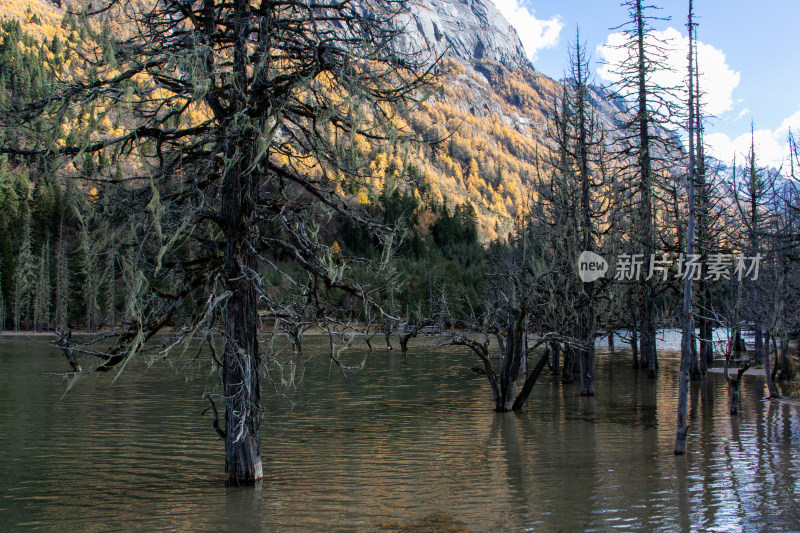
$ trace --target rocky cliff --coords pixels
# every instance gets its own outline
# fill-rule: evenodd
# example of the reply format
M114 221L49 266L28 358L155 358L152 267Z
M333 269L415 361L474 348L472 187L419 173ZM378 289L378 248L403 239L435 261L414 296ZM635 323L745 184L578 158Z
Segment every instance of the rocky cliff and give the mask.
M498 62L511 69L530 65L516 31L501 14L490 0L414 0L407 3L409 12L401 19L416 49L428 48L437 56L443 53L467 62L472 62L485 59Z

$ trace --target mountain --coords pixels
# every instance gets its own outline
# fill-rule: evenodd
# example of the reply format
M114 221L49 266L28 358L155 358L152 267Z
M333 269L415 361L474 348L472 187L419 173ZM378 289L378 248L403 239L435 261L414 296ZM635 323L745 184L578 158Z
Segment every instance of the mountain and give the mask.
M362 202L374 201L385 187L399 187L418 198L421 205L447 205L451 211L458 205L469 204L474 207L481 235L484 241L506 236L527 200L529 179L537 172L537 158L548 151L547 130L560 84L536 71L528 60L516 31L489 0L408 0L408 11L395 21L406 30L405 45L411 50L425 50L431 58L444 55L438 67L440 84L427 101L405 114L406 126L418 132L429 144L375 147L365 143L357 148L372 170L370 184L356 193ZM45 0L0 0L3 16L21 21L24 31L46 44L42 52L48 61L56 61L65 69L76 69L69 54L63 52L60 60L53 39L57 36L60 43L79 42L81 35L63 19L65 12L60 4ZM593 95L604 122L611 124L617 109L604 103L600 91ZM97 125L99 135L119 135L124 125L105 120ZM75 124L63 124L65 134L81 123L76 119ZM419 223L423 232L427 231L426 217L422 216Z
M530 67L530 63L525 55L523 47L516 31L489 0L418 0L408 3L409 13L401 18L401 22L408 33L410 41L420 48L428 47L436 56L443 54L468 62L478 61L485 59L497 62L510 69Z
M487 238L504 237L526 201L528 181L542 166L541 156L549 150L547 132L556 99L561 89L560 83L538 72L527 58L516 30L502 15L490 0L417 0L408 3L409 14L403 19L410 50L429 50L430 56L443 55L442 67L443 85L442 94L434 96L418 113L425 118L416 126L445 125L443 134L452 135L445 150L433 150L428 158L413 162L437 174L434 192L454 203L469 202L476 208L481 234ZM599 122L610 129L616 125L620 107L609 102L602 88L594 88L588 97L596 109Z

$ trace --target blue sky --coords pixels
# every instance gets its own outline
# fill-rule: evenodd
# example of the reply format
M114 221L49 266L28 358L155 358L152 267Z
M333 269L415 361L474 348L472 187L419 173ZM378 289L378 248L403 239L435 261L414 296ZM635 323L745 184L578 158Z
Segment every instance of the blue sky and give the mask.
M757 152L765 164L778 165L787 154L786 137L790 126L794 132L800 129L800 71L796 55L800 50L800 41L797 36L800 25L800 0L729 1L719 0L694 0L701 54L700 63L705 75L702 88L708 93L707 104L716 116L708 125L706 138L716 156L728 162L734 154L744 154L749 147L751 119L756 131ZM607 82L609 75L601 69L600 58L614 59L609 48L600 48L614 40L612 28L627 21L627 11L614 0L488 0L493 2L517 29L536 69L551 77L561 78L568 58L567 45L574 41L576 26L580 26L581 37L592 56L597 83ZM672 18L668 21L653 21L654 29L671 38L679 49L682 36L685 43L688 0L663 0L654 2L663 8L658 15ZM677 66L685 63L685 51L676 50L673 57Z

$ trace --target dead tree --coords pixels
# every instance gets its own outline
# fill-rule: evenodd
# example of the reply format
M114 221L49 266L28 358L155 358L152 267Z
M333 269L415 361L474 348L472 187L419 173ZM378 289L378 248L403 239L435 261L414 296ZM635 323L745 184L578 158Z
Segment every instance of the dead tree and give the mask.
M695 359L694 344L693 288L694 275L686 271L683 282L683 303L681 315L682 333L678 399L676 439L674 453L678 455L685 454L688 429L688 392L690 376ZM686 257L693 258L695 253L695 222L696 198L695 191L696 169L695 138L694 130L696 126L695 114L696 112L694 64L694 40L693 1L689 0L688 28L689 32L688 75L688 106L689 110L688 125L689 151L688 170L686 180L688 210L686 248Z
M76 361L75 352L71 345L72 341L72 337L71 330L63 326L60 326L57 331L59 337L56 344L62 351L63 354L75 372L81 373L82 371L80 364Z
M429 326L433 323L431 319L420 319L422 320L415 321L413 325L403 324L403 328L397 328L397 334L399 341L402 355L406 357L408 349L408 343L411 338L415 338L423 329Z
M506 349L502 359L502 366L499 373L495 369L489 354L489 337L485 336L483 340L477 340L469 336L458 334L451 336L450 345L467 346L480 358L483 366L472 367L474 371L487 377L490 387L495 412L504 412L526 408L528 398L535 384L547 363L548 354L544 353L529 374L525 376L522 387L517 395L517 385L522 358L543 344L548 342L550 338L543 338L538 340L530 350L524 350L522 343L521 324L525 321L520 319L524 310L520 310L520 315L510 331L505 344Z
M382 331L384 335L387 350L393 350L393 347L391 343L392 329L390 321L386 320L383 324Z
M655 7L638 0L627 0L621 4L628 9L629 21L618 28L628 37L621 47L625 57L619 64L609 65L617 77L614 89L627 111L620 116L619 145L618 158L623 169L630 174L631 187L628 196L630 216L634 219L635 252L643 255L645 273L656 253L655 194L659 171L672 165L671 156L675 146L664 128L673 123L673 117L680 116L676 111L673 95L674 88L661 86L654 82L654 72L666 68L664 44L657 41L651 30L651 20L664 20L649 14ZM655 334L657 326L656 303L657 290L654 277L636 283L635 304L638 308L639 340L639 357L642 365L646 365L650 377L655 377L658 369Z
M144 353L155 335L176 324L173 347L198 335L204 342L220 330L223 338L220 379L225 406L225 464L230 483L251 483L262 477L260 370L272 356L259 341L258 313L287 316L287 292L310 303L316 324L333 333L343 313L327 299L334 292L373 306L377 283L351 280L351 262L336 256L326 222L336 216L367 228L379 241L391 243L391 231L368 216L345 192L366 184L366 165L348 149L356 137L374 142L403 142L412 135L395 127L395 114L426 97L434 62L409 49L394 19L406 6L390 0L377 0L368 6L351 2L168 0L145 4L129 0L111 0L87 16L86 34L93 35L93 21L119 23L124 31L106 35L103 44L87 41L80 53L91 76L58 86L51 98L20 107L2 118L22 132L28 122L44 117L55 131L0 149L24 157L53 156L64 163L100 156L127 169L125 176L100 176L108 182L120 217L110 226L127 246L117 257L127 291L125 326L97 370L121 371L129 360ZM84 137L54 149L58 128L73 107L121 120L126 129L120 136ZM188 317L181 325L174 322L185 310Z
M741 365L738 370L736 377L734 378L730 376L728 368L729 364L729 358L726 358L724 370L725 374L725 378L729 385L730 405L730 415L738 415L741 380L746 372L754 363L751 359L746 359L740 362Z

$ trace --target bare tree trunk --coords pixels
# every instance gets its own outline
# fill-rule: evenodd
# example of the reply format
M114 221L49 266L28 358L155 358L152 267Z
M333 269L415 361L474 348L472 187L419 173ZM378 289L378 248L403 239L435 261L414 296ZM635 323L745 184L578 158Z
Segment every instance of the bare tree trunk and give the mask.
M377 331L370 333L370 329L372 325L371 319L363 333L363 337L368 348L370 352L374 351L371 341L377 334Z
M755 331L754 349L755 355L755 362L759 364L763 363L764 359L764 345L763 332L760 326L756 326Z
M406 357L408 343L410 339L416 337L422 329L428 326L432 323L432 319L424 319L419 321L408 330L408 326L403 333L398 333L398 336L401 348L402 355Z
M71 346L71 331L65 326L59 326L56 331L59 338L56 345L60 347L64 355L75 372L81 373L82 370L74 355L74 350Z
M647 77L649 68L645 51L645 22L641 0L636 0L636 9L638 68L638 119L639 149L638 160L641 190L640 209L640 226L644 257L648 262L655 252L655 239L653 227L652 198L652 170L650 124L650 114L648 102L649 91ZM655 350L655 289L652 280L645 280L641 311L641 344L640 355L642 362L646 362L649 376L655 378L657 370L657 356Z
M693 320L693 326L691 342L691 361L692 365L691 372L691 378L693 381L697 381L701 379L703 374L701 371L698 355L696 330L694 327L695 323Z
M522 335L523 337L522 355L521 368L521 374L526 377L528 373L528 358L527 354L528 344L527 331L524 331Z
M581 383L580 396L592 396L595 394L594 383L594 362L595 348L594 343L595 327L594 323L595 315L593 306L589 305L582 314L581 319L581 345L578 351L580 384Z
M732 351L734 355L738 357L741 352L745 352L747 349L746 344L742 338L740 329L734 328L732 335L733 349Z
M499 331L495 333L495 338L498 344L499 349L501 353L506 353L506 348L504 340L502 335Z
M748 359L742 362L742 367L738 369L737 377L735 378L730 377L728 373L728 362L726 359L725 368L725 377L729 384L730 400L730 415L738 415L741 381L745 373L753 363L752 361Z
M699 375L694 345L693 298L693 273L687 271L684 275L683 286L683 301L681 317L682 327L681 356L677 413L677 425L674 455L682 455L686 453L689 426L688 419L688 393L690 376L696 370ZM693 55L694 39L693 2L689 0L688 28L689 32L689 118L688 122L689 154L689 164L687 180L687 197L688 209L686 251L686 258L694 258L696 205L695 188L695 173L696 169L694 128L695 124L695 102L693 69L694 53Z
M562 383L574 383L575 349L567 343L564 348L564 355L563 362Z
M244 161L228 172L223 181L221 215L225 217L225 276L231 295L225 306L225 333L223 381L226 407L226 470L231 484L251 483L263 477L260 436L261 415L259 374L260 358L257 337L258 318L257 314L256 271L256 258L248 246L244 244L252 207L253 195L256 189L255 178L242 176ZM230 147L231 155L236 148Z
M699 319L698 322L699 349L700 347L699 356L699 370L701 375L703 376L707 375L708 367L708 361L706 357L705 348L705 341L703 340L704 330L705 324L703 319Z
M638 338L636 326L635 325L631 332L631 338L630 342L632 353L632 368L636 369L640 368L640 363L638 353Z
M524 382L523 387L515 401L512 407L512 410L524 409L527 405L527 401L534 385L543 370L548 358L546 353L539 360L529 376L527 376Z
M700 371L702 375L706 375L708 370L709 365L713 363L713 331L710 326L710 321L703 317L698 320L699 330L699 344L700 348L699 357ZM701 289L700 295L701 297L701 308L705 310L707 301L704 289Z
M648 377L652 379L656 377L659 368L658 357L656 342L656 338L655 321L649 330L649 350L650 354L648 360ZM653 306L652 317L655 318L655 304L654 300L655 296L654 295L652 304Z
M466 346L473 350L481 360L484 366L474 366L473 370L487 377L492 395L492 399L495 411L503 411L502 406L503 404L500 383L489 358L488 346L488 342L482 343L468 337L457 335L451 339L451 345L457 345Z
M512 409L516 393L516 387L522 355L522 340L523 326L525 318L525 311L523 310L518 313L517 320L510 326L508 338L506 344L506 354L500 375L501 411L508 411Z
M412 336L412 335L406 333L398 335L402 356L406 356L407 354L408 346L408 342Z
M281 320L281 328L284 332L286 337L292 348L294 355L302 357L303 353L302 344L302 335L303 333L302 326L298 325L295 320Z
M391 343L392 328L388 321L385 321L383 327L383 333L385 338L386 348L388 350L393 350L393 347Z
M551 343L551 351L553 359L553 366L552 375L557 375L561 372L560 367L560 344L553 342L555 343Z
M780 379L789 379L791 376L791 366L789 358L789 345L787 335L784 333L781 337L780 358L781 356L780 369Z
M261 418L259 372L260 361L256 336L256 300L254 288L245 280L231 282L233 292L226 306L225 365L223 375L226 405L226 471L232 484L238 484L254 482L263 476L262 468L260 432Z
M591 123L586 107L588 103L584 97L586 89L586 76L584 60L579 36L577 35L575 59L573 63L573 71L577 92L577 142L581 192L582 234L583 250L594 251L595 246L594 239L593 208L591 198L591 179L589 165L589 151L591 140ZM581 387L580 394L584 396L594 395L594 364L596 327L595 300L596 286L595 282L583 283L583 296L586 300L583 304L579 317L579 325L581 345L578 352Z
M521 347L522 336L515 333L524 321L518 320L510 329L506 345L508 350L505 357L499 379L491 364L488 349L488 340L482 343L470 338L457 335L451 339L451 345L457 345L468 346L479 356L483 364L474 366L474 371L487 377L491 388L494 411L504 412L526 408L528 398L535 383L547 364L550 355L547 348L531 372L526 377L519 395L514 397L521 358L528 355L521 352ZM545 339L540 339L534 344L534 349L546 341Z
M773 383L778 379L778 372L780 368L780 351L777 345L777 341L776 336L773 336L772 341L773 346L773 350L775 354L774 366L772 366L771 371L771 376Z
M594 364L594 346L592 342L592 345L580 347L579 355L580 375L581 385L580 396L592 396L595 394L594 383L594 374L593 370Z
M713 364L715 360L714 345L714 323L710 320L705 320L705 332L704 337L706 344L706 359L709 365ZM710 294L707 300L710 306L711 299Z

